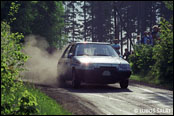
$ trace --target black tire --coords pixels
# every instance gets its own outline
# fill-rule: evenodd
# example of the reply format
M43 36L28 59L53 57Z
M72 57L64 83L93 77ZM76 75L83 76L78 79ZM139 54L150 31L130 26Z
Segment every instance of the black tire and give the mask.
M59 76L57 79L58 83L58 87L65 87L65 83L66 84L64 79L63 76Z
M120 87L124 89L126 89L127 88L129 84L129 80L124 80L120 82Z
M72 84L73 88L78 89L80 87L80 83L81 83L77 76L75 71L73 71L72 74Z

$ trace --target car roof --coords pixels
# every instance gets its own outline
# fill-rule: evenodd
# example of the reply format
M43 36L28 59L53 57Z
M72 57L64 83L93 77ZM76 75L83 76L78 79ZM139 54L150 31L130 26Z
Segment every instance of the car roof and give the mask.
M104 42L71 42L70 45L81 44L101 44L110 45L110 43Z

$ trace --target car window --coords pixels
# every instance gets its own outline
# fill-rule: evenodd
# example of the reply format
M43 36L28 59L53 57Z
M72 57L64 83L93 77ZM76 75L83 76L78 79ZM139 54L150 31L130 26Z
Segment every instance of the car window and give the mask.
M112 46L105 44L81 44L77 45L77 46L75 55L80 56L86 55L89 56L111 56L118 57L118 55L112 47Z
M71 45L67 47L62 57L65 58L69 57L68 56L68 54L71 48L72 48Z
M70 49L69 53L72 53L74 56L75 45L72 45L71 49Z

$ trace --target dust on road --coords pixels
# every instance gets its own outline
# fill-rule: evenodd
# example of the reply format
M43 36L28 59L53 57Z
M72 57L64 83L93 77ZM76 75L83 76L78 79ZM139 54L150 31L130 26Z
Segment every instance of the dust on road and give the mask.
M56 49L52 49L51 53L49 53L50 52L50 49L49 50L49 52L48 51L49 45L45 38L39 36L31 35L30 35L25 37L25 43L23 51L25 54L29 56L29 58L27 62L25 64L25 68L26 66L27 70L21 73L22 77L22 80L34 83L42 84L47 85L57 86L58 82L57 84L58 80L57 79L59 75L59 71L57 71L57 65L58 61L61 56L63 52L66 47L65 47L61 50Z
M40 89L51 97L55 99L60 102L62 101L64 108L68 109L75 114L83 114L88 115L92 114L105 115L103 114L110 115L163 115L172 115L173 113L173 91L155 88L143 85L136 84L132 82L130 84L128 89L121 89L118 84L104 85L93 85L83 84L81 88L79 89L72 89L70 82L68 82L66 87L64 88L52 88L48 87L44 88L40 86ZM73 107L73 103L74 105L76 108ZM64 97L65 95L66 93L66 97ZM83 109L88 109L86 110Z

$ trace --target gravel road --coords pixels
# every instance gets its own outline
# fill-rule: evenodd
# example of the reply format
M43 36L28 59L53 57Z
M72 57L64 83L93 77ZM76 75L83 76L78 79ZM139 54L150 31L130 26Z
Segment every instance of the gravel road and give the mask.
M83 84L80 89L73 89L70 83L71 82L68 82L65 87L61 88L45 85L37 85L35 86L44 92L49 96L56 100L58 102L66 109L76 115L96 115L94 114L103 115L147 115L173 115L173 91L151 87L150 86L137 84L133 82L130 82L128 89L121 89L119 85L120 84L100 85L95 85Z

